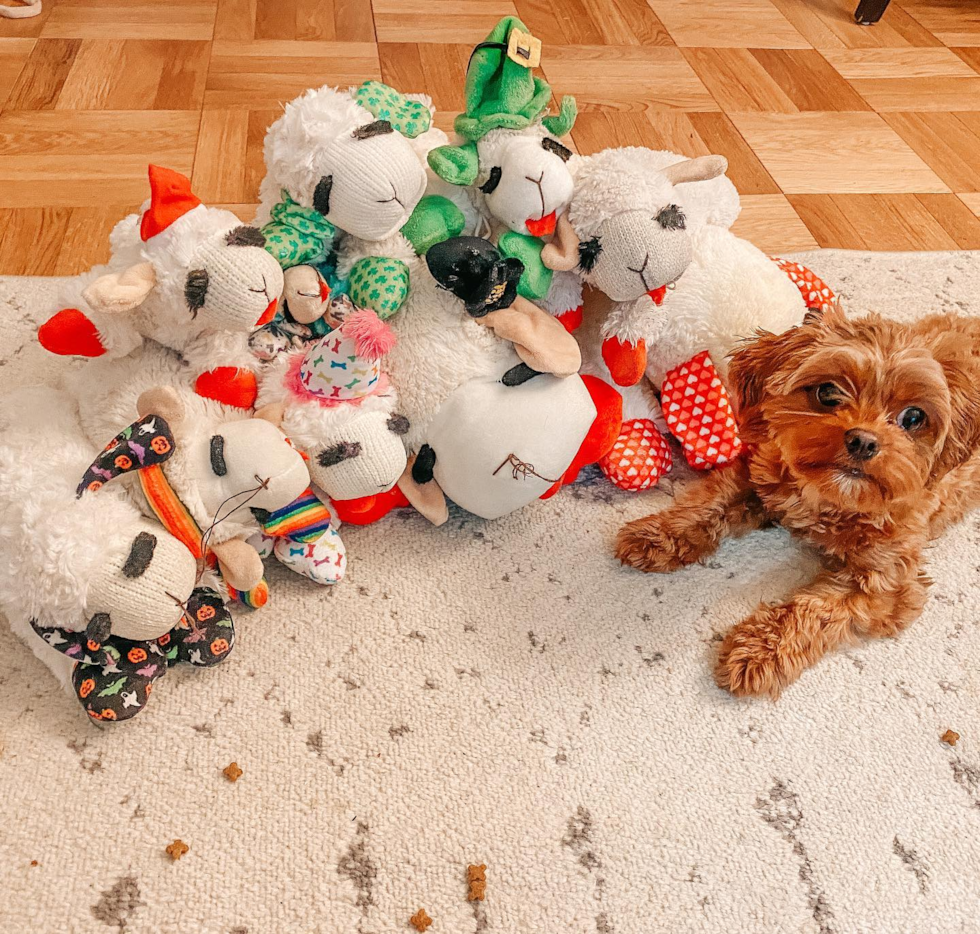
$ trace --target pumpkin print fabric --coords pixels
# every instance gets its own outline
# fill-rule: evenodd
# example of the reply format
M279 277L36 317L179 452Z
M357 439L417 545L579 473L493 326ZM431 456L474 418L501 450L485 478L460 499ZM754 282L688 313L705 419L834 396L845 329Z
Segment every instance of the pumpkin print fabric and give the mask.
M209 588L197 588L187 602L182 620L174 629L155 640L138 641L112 636L100 643L90 639L86 633L38 626L34 620L31 624L37 635L49 645L75 661L72 677L72 686L83 708L92 720L102 722L121 722L132 718L145 707L154 685L172 665L182 662L199 667L212 667L225 659L233 648L235 637L233 620L218 594Z
M150 414L133 423L113 438L86 471L76 490L76 494L79 498L84 492L97 490L110 480L129 472L164 463L172 456L175 446L174 436L167 422L159 416Z

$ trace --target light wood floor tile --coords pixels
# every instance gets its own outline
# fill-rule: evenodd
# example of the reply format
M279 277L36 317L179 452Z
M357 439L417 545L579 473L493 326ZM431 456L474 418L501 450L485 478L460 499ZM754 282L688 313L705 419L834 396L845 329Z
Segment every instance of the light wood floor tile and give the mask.
M841 195L789 195L789 200L821 246L833 245L843 248L895 251L912 250L948 250L957 248L957 242L915 194Z
M382 79L387 83L406 93L424 92L429 94L437 111L443 110L460 111L464 108L464 77L471 49L468 45L441 45L429 43L380 43L378 47Z
M4 109L9 110L41 111L54 108L80 48L81 39L42 39L37 41L11 91Z
M858 26L853 17L857 4L854 0L771 0L775 6L814 47L820 50L846 48L889 48L941 46L941 42L903 9L897 2L889 5L887 16L872 27Z
M574 95L580 109L713 111L719 109L717 103L679 50L674 48L656 48L597 46L567 46L555 49L542 64L543 72L557 91Z
M745 48L688 48L683 50L685 57L725 112L769 112L794 113L799 110L750 50Z
M902 0L902 6L917 21L945 44L949 46L980 46L980 10L972 0Z
M741 213L732 229L735 234L748 240L766 253L781 254L817 248L817 242L784 195L741 195Z
M769 0L647 0L677 45L690 47L807 48L810 44L790 23Z
M0 269L11 275L54 275L61 254L65 231L70 217L71 208L44 207L31 209L0 208Z
M980 47L955 48L949 49L958 57L972 68L974 72L980 73Z
M980 218L976 217L965 203L957 195L923 194L916 197L935 218L961 249L980 250Z
M692 113L687 116L710 152L724 155L729 161L728 176L742 195L779 194L780 189L754 152L726 114L716 113Z
M530 30L548 46L601 44L618 45L668 46L675 44L666 29L645 0L564 0L560 4L549 0L513 0L520 16Z
M971 114L931 113L888 113L884 118L889 124L953 191L962 192L980 191L980 135L968 125Z
M101 38L110 35L114 39L211 40L216 12L216 0L166 0L162 3L151 0L56 0L41 33L44 38ZM111 30L107 29L107 23L111 23Z
M130 214L138 211L143 201L137 201L127 205L104 204L91 207L76 207L71 209L64 231L64 240L51 274L62 276L75 275L109 259L109 234L118 221Z
M980 219L980 193L965 193L958 196L963 203Z
M361 0L255 0L254 39L277 39L367 42L374 41L374 30L370 4Z
M756 49L752 54L799 111L865 111L871 109L868 105L826 60L819 52L812 50L784 50Z
M888 192L948 192L943 182L876 113L803 113L798 114L733 114L732 120L782 190L787 193Z
M59 94L56 105L59 110L133 110L141 109L199 110L202 104L210 50L210 43L194 41L83 39Z
M500 17L519 15L511 0L372 0L376 35L379 42L396 42L475 43L484 40Z
M607 148L627 146L644 146L654 149L666 149L692 156L708 154L707 148L702 141L685 113L673 112L652 112L648 114L634 111L605 111L595 110L580 114L572 131L577 151L583 154L591 154Z
M852 50L848 49L823 51L823 56L845 79L875 79L951 77L972 77L976 74L966 62L951 50L943 47L926 48L874 49Z
M375 44L359 43L296 42L270 40L248 41L214 41L205 94L205 108L276 109L309 88L324 85L341 86L358 84L365 80L382 77Z
M854 87L878 112L901 111L942 111L975 110L980 104L980 74L969 77L894 78L882 79L860 79L850 82Z
M0 109L1 111L8 98L36 43L34 38L0 38Z
M244 201L245 173L245 154L247 150L250 111L239 109L223 110L209 109L202 114L192 177L192 187L196 195L207 203Z

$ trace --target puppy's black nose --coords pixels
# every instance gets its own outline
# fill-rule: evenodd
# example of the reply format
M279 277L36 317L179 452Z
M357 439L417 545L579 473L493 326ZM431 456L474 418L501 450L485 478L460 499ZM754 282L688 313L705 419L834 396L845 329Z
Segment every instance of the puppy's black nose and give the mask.
M851 429L845 433L845 446L851 458L858 461L866 461L871 459L879 453L880 447L877 437L871 432L859 429Z

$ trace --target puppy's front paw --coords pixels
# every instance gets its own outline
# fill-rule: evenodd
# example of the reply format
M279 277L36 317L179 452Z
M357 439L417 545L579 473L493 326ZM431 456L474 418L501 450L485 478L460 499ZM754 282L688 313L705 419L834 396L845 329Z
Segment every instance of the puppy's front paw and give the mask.
M667 573L697 561L706 553L703 542L698 540L695 529L672 523L667 513L660 513L631 522L622 527L617 536L616 556L622 563L647 572Z
M714 672L715 681L719 686L737 696L767 696L775 700L783 687L797 677L803 665L793 654L783 637L791 623L790 617L794 611L792 605L764 607L731 629L723 640Z

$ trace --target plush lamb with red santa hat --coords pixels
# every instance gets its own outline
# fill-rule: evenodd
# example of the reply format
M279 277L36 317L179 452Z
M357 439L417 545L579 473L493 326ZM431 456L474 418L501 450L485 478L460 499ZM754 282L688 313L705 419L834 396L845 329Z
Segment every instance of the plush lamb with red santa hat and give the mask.
M122 357L149 339L180 353L188 365L190 378L198 394L231 405L251 408L257 395L256 362L248 347L248 333L272 319L283 288L282 269L264 248L265 238L257 228L245 225L231 212L205 206L191 191L189 180L178 172L151 165L149 171L151 197L139 214L130 215L117 224L110 235L111 257L107 265L96 267L71 281L60 297L62 309L39 328L39 340L47 350L66 355Z

